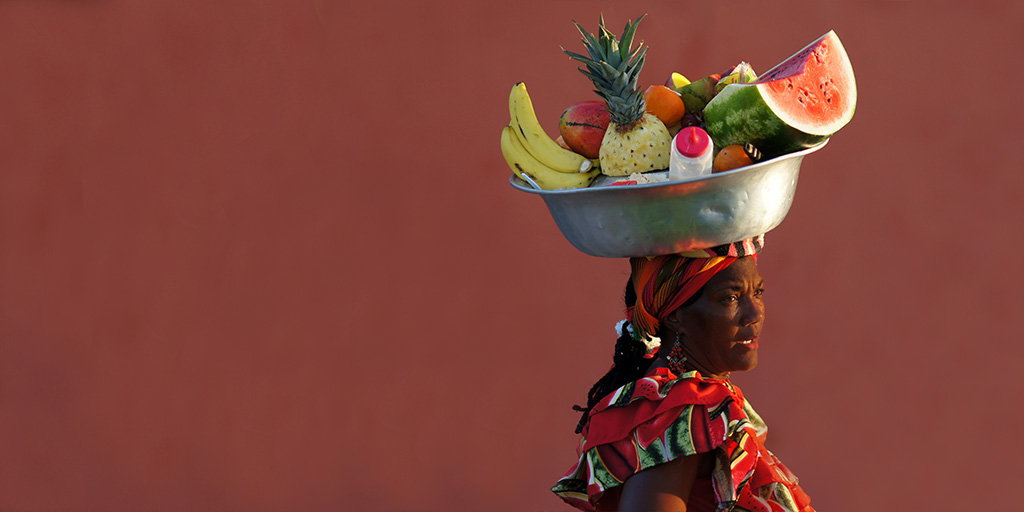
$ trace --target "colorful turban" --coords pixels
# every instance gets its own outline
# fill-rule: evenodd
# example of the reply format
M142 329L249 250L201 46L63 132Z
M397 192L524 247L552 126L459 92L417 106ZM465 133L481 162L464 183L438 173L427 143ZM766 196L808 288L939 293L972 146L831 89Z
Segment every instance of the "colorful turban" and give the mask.
M717 273L726 268L740 257L757 254L763 245L763 235L754 238L709 249L685 253L652 257L635 257L630 259L632 270L632 281L637 298L635 306L627 309L626 315L633 327L634 336L640 340L657 337L661 320L680 307L709 281Z

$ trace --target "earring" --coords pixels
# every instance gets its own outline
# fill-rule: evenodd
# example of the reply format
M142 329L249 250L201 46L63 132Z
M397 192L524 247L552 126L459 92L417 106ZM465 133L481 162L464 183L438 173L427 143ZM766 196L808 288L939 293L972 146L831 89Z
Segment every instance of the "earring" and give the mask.
M687 358L682 349L679 334L677 331L674 343L667 357L670 370L678 376L685 372L685 363L687 362Z

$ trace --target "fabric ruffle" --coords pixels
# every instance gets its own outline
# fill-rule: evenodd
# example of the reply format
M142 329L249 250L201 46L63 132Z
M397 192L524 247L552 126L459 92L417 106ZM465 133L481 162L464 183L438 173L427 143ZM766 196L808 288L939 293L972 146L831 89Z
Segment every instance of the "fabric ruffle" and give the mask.
M698 372L689 372L678 378L667 369L658 368L643 378L622 387L607 396L592 410L579 447L579 460L551 489L563 500L581 510L592 511L604 493L620 485L630 476L649 467L690 455L715 451L715 467L711 479L718 510L742 509L758 512L813 512L809 498L800 488L795 477L764 445L767 428L739 390L723 381L703 379Z

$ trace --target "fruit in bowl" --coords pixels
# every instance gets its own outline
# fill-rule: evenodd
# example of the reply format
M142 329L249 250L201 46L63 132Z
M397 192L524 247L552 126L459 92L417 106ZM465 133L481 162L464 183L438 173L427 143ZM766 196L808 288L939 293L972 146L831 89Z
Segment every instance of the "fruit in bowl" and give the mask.
M559 121L559 128L562 138L570 150L592 159L599 158L600 147L610 122L610 115L603 102L594 100L588 100L575 103L567 108L562 114Z
M690 82L685 76L680 73L676 72L672 72L670 76L666 81L664 85L676 91L682 87L689 84Z

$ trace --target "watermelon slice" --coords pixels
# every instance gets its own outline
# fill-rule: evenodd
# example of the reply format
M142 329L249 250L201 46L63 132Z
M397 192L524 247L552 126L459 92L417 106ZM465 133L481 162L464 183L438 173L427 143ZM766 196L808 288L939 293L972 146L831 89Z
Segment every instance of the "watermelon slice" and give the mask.
M718 148L734 144L751 143L763 153L765 158L771 158L821 143L849 122L854 114L856 102L856 87L852 66L843 46L834 31L830 31L791 57L760 76L757 81L746 84L729 84L708 103L703 112L707 130Z

